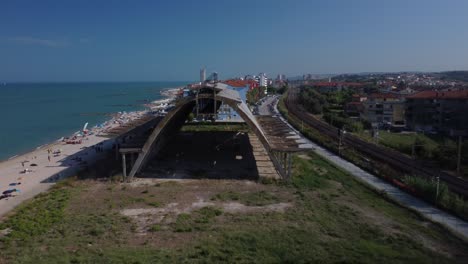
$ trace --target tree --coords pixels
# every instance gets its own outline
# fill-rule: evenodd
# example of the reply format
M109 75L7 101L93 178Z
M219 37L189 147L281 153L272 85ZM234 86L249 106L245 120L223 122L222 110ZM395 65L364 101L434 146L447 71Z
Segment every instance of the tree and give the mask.
M284 85L276 91L278 92L276 93L283 94L287 91L288 87L286 84Z

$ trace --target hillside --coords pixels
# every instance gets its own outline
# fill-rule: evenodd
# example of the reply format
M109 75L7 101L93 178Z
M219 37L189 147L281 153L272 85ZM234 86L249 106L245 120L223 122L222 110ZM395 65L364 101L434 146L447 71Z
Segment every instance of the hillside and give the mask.
M446 72L441 72L440 74L442 79L446 79L450 80L459 81L468 82L468 71L448 71Z

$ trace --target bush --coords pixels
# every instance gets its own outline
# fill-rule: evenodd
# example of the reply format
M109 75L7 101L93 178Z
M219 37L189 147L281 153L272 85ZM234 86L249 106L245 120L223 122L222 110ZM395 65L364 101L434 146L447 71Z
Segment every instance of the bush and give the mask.
M439 193L437 196L437 181L435 180L428 180L423 178L412 176L405 176L404 181L407 185L413 188L421 195L427 200L428 200L434 203L442 196L444 195L448 188L447 188L446 184L442 183L439 183Z
M283 86L277 90L278 95L279 94L283 94L288 90L288 86L286 85Z
M454 193L449 190L447 185L443 182L439 182L438 195L437 192L437 181L434 179L425 179L417 177L411 176L405 176L404 181L408 186L413 188L422 198L450 211L464 219L468 219L468 206L467 202L461 196Z
M328 123L338 128L343 129L350 132L359 132L363 131L364 127L364 124L359 121L355 121L332 113L326 113L323 115L323 119Z
M193 113L190 113L187 118L188 121L191 122L193 121L195 116L194 115Z
M305 88L301 89L300 97L301 103L306 109L307 110L313 114L320 114L322 113L324 108L328 107L328 104L326 99L324 96L314 89L308 88Z
M173 230L176 232L191 232L195 230L200 231L208 230L216 216L220 216L223 212L223 211L219 209L214 207L208 206L209 207L204 207L196 211L192 212L192 214L183 213L178 215L177 219L173 225Z
M161 230L161 226L157 224L153 225L152 225L149 230L151 232L157 232Z
M251 105L253 105L259 100L265 96L265 93L266 87L259 87L257 88L256 88L249 90L246 94L247 103Z

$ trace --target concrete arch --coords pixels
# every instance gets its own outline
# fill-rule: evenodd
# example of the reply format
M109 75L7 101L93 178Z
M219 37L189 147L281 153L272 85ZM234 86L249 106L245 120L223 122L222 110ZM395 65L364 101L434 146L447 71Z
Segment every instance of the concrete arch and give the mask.
M200 94L183 98L177 103L176 107L163 118L154 129L142 148L129 174L129 180L131 180L146 164L149 159L158 151L162 148L164 142L171 132L179 131L185 122L188 116L193 110L196 105L197 100L202 99L210 99L222 101L234 109L254 132L263 144L268 153L270 153L270 146L267 138L261 127L254 116L253 116L248 107L240 98L238 92L226 89L221 89L214 87L204 87L203 89L209 88L214 92Z

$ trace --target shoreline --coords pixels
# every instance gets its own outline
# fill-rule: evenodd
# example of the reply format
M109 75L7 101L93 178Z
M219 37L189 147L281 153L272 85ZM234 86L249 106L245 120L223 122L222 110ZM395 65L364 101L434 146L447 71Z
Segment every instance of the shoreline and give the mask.
M0 160L0 165L5 162L13 160L19 157L25 156L33 152L41 149L45 149L53 146L60 142L63 138L70 137L81 131L76 131L70 135L61 137L52 141L44 143L25 151L22 151L10 157L5 158ZM147 104L157 104L162 103L169 99L175 99L175 93L184 87L182 86L178 87L170 87L161 89L160 94L164 98L153 100ZM115 112L108 114L112 116L110 119L105 120L99 124L95 124L92 129L96 128L101 125L103 125L109 122L109 123L113 121L122 113L130 114L134 114L140 112L146 112L149 110L135 110L128 112ZM146 108L145 104L140 104L139 107Z
M119 135L109 136L104 136L113 129L121 127L151 112L147 109L145 110L137 110L129 112L117 112L115 116L105 121L90 128L86 134L81 131L73 133L68 137L62 137L46 144L43 144L24 153L15 155L5 160L0 161L0 220L4 218L9 212L24 202L47 190L59 180L75 175L80 171L92 165L112 152ZM156 104L168 100L175 100L174 95L180 88L169 88L161 91L162 98L151 102Z

